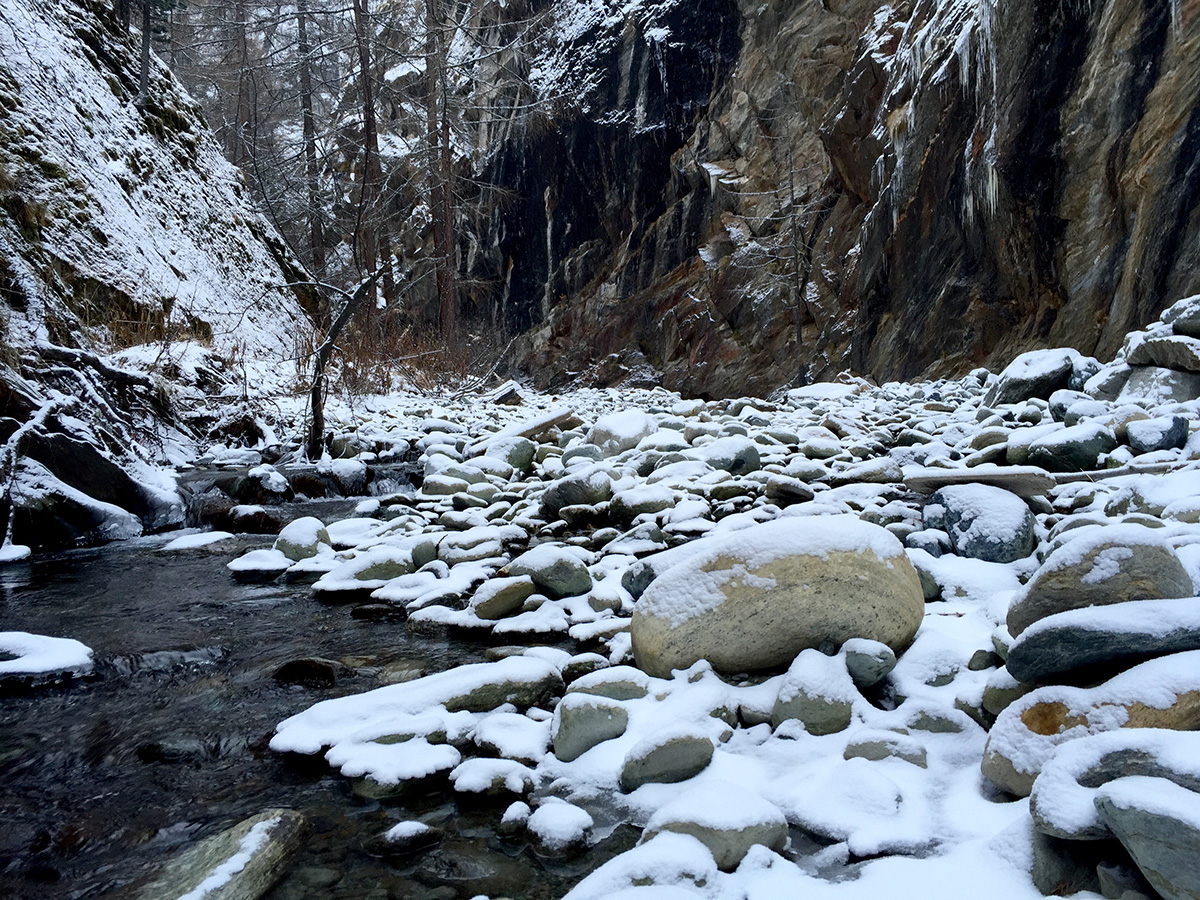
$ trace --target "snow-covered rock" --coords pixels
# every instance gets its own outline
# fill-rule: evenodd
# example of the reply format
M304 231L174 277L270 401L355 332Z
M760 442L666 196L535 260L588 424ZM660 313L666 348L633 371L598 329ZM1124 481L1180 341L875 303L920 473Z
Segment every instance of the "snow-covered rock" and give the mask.
M879 527L848 517L779 520L701 541L695 553L657 577L636 604L631 634L638 665L652 675L664 675L705 658L719 670L732 673L783 667L806 648L830 642L836 646L853 637L869 637L902 651L910 643L925 609L919 580L896 537Z

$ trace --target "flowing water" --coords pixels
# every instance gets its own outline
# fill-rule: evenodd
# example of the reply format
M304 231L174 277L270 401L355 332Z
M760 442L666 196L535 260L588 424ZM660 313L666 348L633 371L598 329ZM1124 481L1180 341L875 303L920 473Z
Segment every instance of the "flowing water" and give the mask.
M162 553L163 538L48 556L0 569L0 631L23 631L76 638L96 650L97 672L91 679L0 697L0 897L44 900L133 896L159 865L181 848L270 807L301 810L309 821L303 846L269 899L369 900L489 896L556 897L592 868L630 843L623 830L581 859L569 863L540 860L526 847L499 839L493 831L503 808L460 808L444 794L403 807L361 800L320 760L287 759L266 748L275 723L321 699L363 691L418 671L433 672L484 659L484 647L436 636L408 634L403 622L357 620L347 607L322 606L303 585L242 585L230 579L224 563L259 540L182 553ZM417 818L447 830L443 844L422 856L393 862L374 858L363 848L394 822ZM355 673L318 687L281 684L272 675L286 661L309 657L340 659L355 667Z

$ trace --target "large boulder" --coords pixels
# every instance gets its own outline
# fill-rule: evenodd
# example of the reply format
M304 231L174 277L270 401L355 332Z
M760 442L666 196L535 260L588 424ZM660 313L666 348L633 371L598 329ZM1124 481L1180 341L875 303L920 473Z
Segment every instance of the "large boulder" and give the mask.
M981 484L961 484L942 487L933 494L924 510L925 527L942 531L949 535L954 551L960 556L998 563L1010 563L1030 555L1035 546L1035 518L1026 503L1016 495L1002 488Z
M731 673L776 669L788 665L802 650L830 643L839 646L855 636L881 641L899 653L911 643L925 611L920 581L898 540L889 532L850 515L810 519L784 518L699 542L696 551L655 579L637 602L631 628L633 649L638 666L652 675L662 676L706 658L718 672Z
M1085 736L1125 728L1162 728L1193 731L1200 727L1200 651L1189 651L1145 662L1091 689L1056 685L1036 689L1015 701L1000 713L989 735L982 762L982 773L1000 788L1019 796L1028 796L1039 773L1061 745Z
M601 416L589 431L587 437L589 443L598 447L605 456L613 456L637 446L639 442L657 430L658 426L656 420L641 410L628 409Z
M1067 387L1076 361L1082 357L1076 350L1058 349L1029 351L1018 356L1001 373L984 398L984 405L988 407L1019 402L1033 397L1047 398L1055 391Z
M1009 648L1006 664L1013 677L1024 683L1039 684L1111 674L1149 657L1180 651L1200 649L1200 601L1177 599L1129 601L1099 608L1070 610L1041 619L1026 629Z
M768 801L732 784L714 781L685 792L659 809L648 822L642 840L647 841L662 832L674 832L694 836L709 849L719 868L726 871L734 870L753 846L759 843L779 853L787 842L787 822L778 808Z
M1129 852L1142 873L1158 893L1167 900L1200 900L1200 804L1200 795L1164 779L1136 776L1111 782L1101 789L1095 801L1098 812Z
M1016 638L1031 624L1049 615L1086 606L1099 606L1132 600L1188 597L1193 595L1192 582L1175 552L1154 529L1132 523L1085 529L1051 553L1010 607L1007 617L1008 630Z

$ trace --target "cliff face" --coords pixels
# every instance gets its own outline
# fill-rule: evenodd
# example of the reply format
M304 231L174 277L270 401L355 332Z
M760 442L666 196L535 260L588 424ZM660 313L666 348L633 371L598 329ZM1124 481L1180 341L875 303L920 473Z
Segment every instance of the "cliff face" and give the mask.
M524 266L515 243L503 251L526 281L511 283L505 300L516 323L536 322L521 351L523 364L547 385L581 374L601 382L621 379L644 358L662 371L665 385L695 394L762 393L798 377L830 375L848 366L883 380L1001 365L1024 348L1065 344L1105 358L1127 333L1200 285L1200 2L1160 0L1044 0L1023 4L981 0L924 0L886 4L864 0L770 0L733 6L679 0L634 10L602 40L572 46L575 77L584 71L617 105L586 104L535 143L514 143L513 158L538 159L538 190L518 190L527 202L500 223L537 262ZM586 207L590 228L569 230L562 198ZM653 51L686 34L691 65ZM706 31L684 31L702 8ZM588 109L621 110L602 121ZM551 251L533 250L537 234Z

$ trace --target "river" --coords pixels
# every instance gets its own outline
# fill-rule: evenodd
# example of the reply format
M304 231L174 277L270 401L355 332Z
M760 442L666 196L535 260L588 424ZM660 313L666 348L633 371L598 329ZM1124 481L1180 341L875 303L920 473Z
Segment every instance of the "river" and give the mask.
M450 900L482 894L531 898L560 896L584 873L631 843L621 830L602 846L571 862L543 860L494 834L501 808L461 808L444 793L404 807L361 800L321 760L288 759L266 748L277 722L317 701L484 659L486 647L434 635L410 635L403 622L355 619L349 607L322 606L303 585L249 585L234 583L224 566L235 555L267 540L249 537L213 548L166 554L163 536L41 557L0 570L0 629L72 637L95 649L98 672L88 680L0 698L0 896L34 900L136 896L138 886L179 849L267 808L284 807L303 811L309 823L303 848L268 899L383 900L390 897ZM368 854L369 841L396 822L414 817L446 830L441 846L415 859L388 861ZM356 672L319 686L280 683L273 675L284 662L310 656L344 661Z

